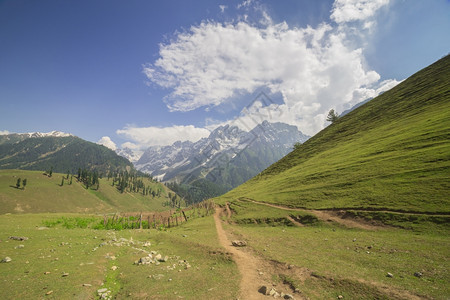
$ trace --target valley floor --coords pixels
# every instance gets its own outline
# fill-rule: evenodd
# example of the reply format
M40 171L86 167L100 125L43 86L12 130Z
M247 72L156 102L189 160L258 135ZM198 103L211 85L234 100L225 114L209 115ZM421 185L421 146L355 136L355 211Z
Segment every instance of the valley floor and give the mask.
M404 229L385 225L381 226L358 219L344 219L332 212L295 210L246 201L233 201L216 208L215 215L193 219L179 226L165 230L143 229L114 231L85 228L64 228L59 220L84 220L90 218L102 220L102 216L71 214L30 214L16 215L8 214L0 216L0 260L10 257L11 261L0 263L0 287L3 299L125 299L271 299L275 295L300 299L449 299L450 293L448 224L430 225ZM234 247L232 241L244 242L246 246Z

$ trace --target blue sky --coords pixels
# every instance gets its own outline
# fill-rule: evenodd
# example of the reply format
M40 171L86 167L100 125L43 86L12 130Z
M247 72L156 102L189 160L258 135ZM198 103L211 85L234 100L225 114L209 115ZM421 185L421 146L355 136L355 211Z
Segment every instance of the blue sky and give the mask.
M340 111L389 88L448 53L450 48L450 0L347 0L325 1L294 0L278 1L249 0L243 1L198 1L172 0L164 1L66 0L2 0L0 4L0 132L45 132L56 130L71 133L92 142L102 141L110 146L142 148L152 145L167 145L179 139L195 140L207 135L214 127L224 124L252 124L264 117L270 121L283 121L297 126L306 134L314 134L326 125L325 116L330 108ZM254 101L262 92L269 96L270 102Z

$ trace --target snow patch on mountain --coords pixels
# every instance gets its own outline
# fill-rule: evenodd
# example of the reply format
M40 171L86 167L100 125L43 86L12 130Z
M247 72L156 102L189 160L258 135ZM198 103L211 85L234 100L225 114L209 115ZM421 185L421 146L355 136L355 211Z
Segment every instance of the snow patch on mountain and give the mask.
M271 159L266 159L264 168L275 162L278 158L279 154L284 155L288 153L293 149L293 145L298 142L302 143L310 137L301 133L296 126L280 123L272 123L265 121L249 132L241 130L236 126L227 125L218 127L210 133L209 137L203 138L195 143L187 141L183 142L178 141L170 146L155 146L148 148L134 164L138 170L148 173L165 181L179 181L186 176L194 174L201 177L206 177L211 171L221 167L221 165L232 163L243 150L251 149L254 153L265 152L277 153L278 156L270 155Z

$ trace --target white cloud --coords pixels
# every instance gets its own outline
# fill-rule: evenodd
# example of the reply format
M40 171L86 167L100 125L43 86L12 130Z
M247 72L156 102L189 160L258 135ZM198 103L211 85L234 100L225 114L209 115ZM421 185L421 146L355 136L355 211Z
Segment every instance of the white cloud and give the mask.
M271 104L269 108L278 110L281 114L270 117L269 121L279 121L299 126L300 130L311 135L322 129L326 125L325 116L331 108L340 111L380 92L383 86L394 86L398 81L380 82L380 75L366 66L363 51L363 45L359 45L360 40L352 41L358 28L323 23L316 27L296 28L289 27L287 23L273 24L268 14L263 11L261 21L258 26L242 21L234 23L220 23L212 21L204 21L200 25L192 26L189 31L177 34L175 39L169 43L160 45L160 57L152 64L144 65L144 72L150 81L171 91L164 99L171 111L189 111L203 107L207 109L226 103L246 95L250 95L262 87L268 88L272 93L281 93L284 103L280 105ZM332 11L332 19L339 23L354 20L367 20L373 23L372 17L377 10L388 1L375 1L366 8L361 5L369 1L347 1L337 0ZM244 120L250 118L255 114L261 114L267 107L255 107L253 111L242 112L240 118ZM366 28L361 24L359 30L363 33ZM245 1L241 5L250 5L252 1Z
M0 130L0 135L7 135L11 133L7 130Z
M134 143L128 142L124 142L126 143L121 144L121 148L123 149L127 148L132 150L136 150L139 149L139 145L138 145Z
M330 18L337 23L343 23L357 21L364 21L374 16L377 10L389 3L389 0L335 0ZM364 25L366 27L373 25L374 24L369 21L370 22Z
M117 148L116 144L112 141L110 137L106 136L104 136L96 143L105 146L110 149L115 151Z
M140 127L128 126L123 129L117 130L116 133L123 136L128 139L132 140L134 143L127 144L130 149L134 144L136 149L144 149L153 146L161 146L170 145L177 141L190 141L194 142L204 137L209 137L210 131L204 128L198 128L191 125L183 126L175 126L168 127Z
M236 6L238 10L239 9L247 7L250 7L254 1L255 0L246 0Z
M224 12L227 7L226 5L219 5L219 7L222 13L224 13Z

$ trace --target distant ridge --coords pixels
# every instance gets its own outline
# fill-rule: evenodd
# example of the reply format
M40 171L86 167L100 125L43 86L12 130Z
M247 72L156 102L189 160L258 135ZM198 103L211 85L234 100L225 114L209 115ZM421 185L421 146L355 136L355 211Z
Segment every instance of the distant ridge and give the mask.
M448 196L450 189L450 56L446 56L430 66L418 72L392 89L350 112L317 134L295 150L244 184L224 195L221 199L249 198L260 201L299 207L322 209L357 208L361 209L427 212L434 213L450 213L450 200Z
M73 173L77 172L78 168L95 169L100 172L106 173L109 170L124 169L132 169L133 165L125 158L118 155L113 151L104 146L89 142L70 134L57 131L52 131L48 133L35 132L31 133L0 135L0 169L48 170L52 168L54 172L67 173L67 171Z

